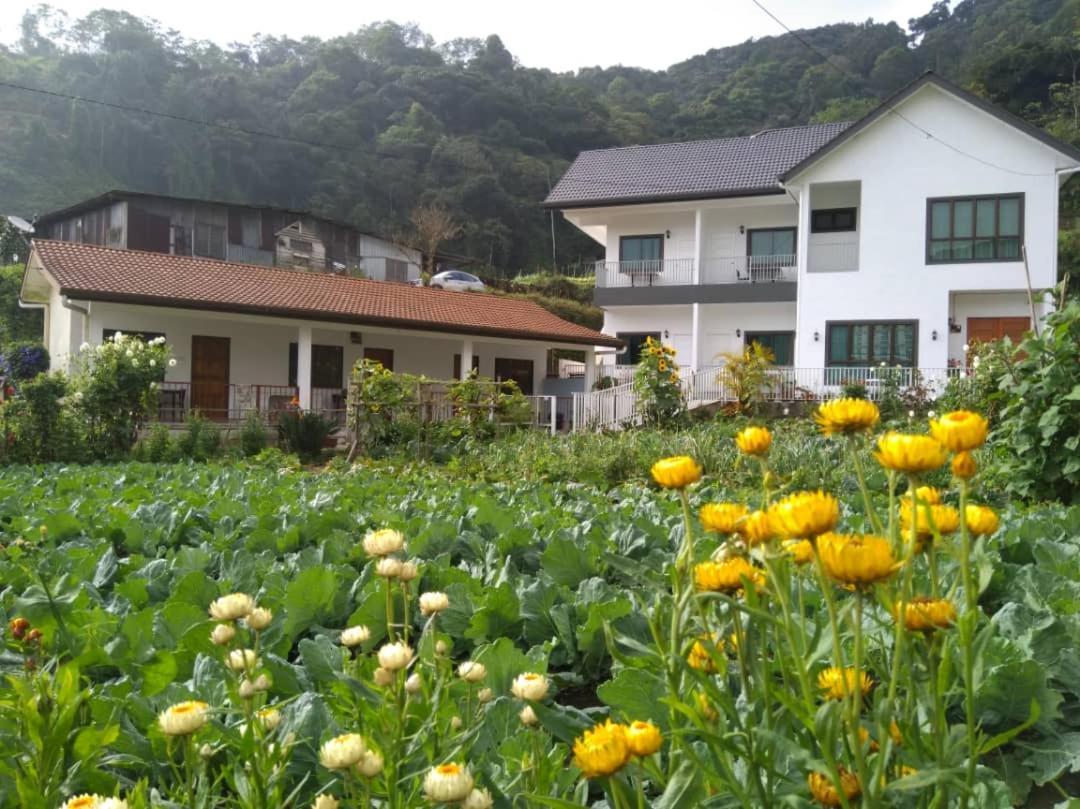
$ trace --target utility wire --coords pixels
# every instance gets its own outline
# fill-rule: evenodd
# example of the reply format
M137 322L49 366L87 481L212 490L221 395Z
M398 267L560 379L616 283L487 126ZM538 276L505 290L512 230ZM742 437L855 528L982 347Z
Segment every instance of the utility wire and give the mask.
M333 150L348 153L355 152L351 148L323 142L314 141L262 130L220 123L214 121L189 117L136 106L106 101L89 97L23 85L8 81L0 80L0 87L71 101L76 101L122 111L146 115L218 129L237 134L274 139L303 146Z
M933 140L957 154L991 168L1019 176L1032 177L1051 177L1054 173L1033 173L1018 171L989 161L967 152L942 139L912 120L887 101L879 98L878 101L899 118L929 139ZM831 56L818 48L786 24L758 0L750 1L800 43L816 55L827 65L840 73L861 83L864 78L832 60Z

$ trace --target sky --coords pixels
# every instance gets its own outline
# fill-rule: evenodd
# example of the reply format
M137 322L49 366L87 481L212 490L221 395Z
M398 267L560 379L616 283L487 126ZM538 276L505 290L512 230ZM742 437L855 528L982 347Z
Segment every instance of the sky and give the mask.
M331 37L376 21L414 22L439 42L460 37L483 37L496 32L522 65L565 71L581 67L622 65L661 69L707 50L784 31L750 0L619 0L544 0L535 3L518 0L291 0L186 0L180 3L157 0L54 0L49 4L75 18L102 6L154 18L188 38L209 40L222 45L250 40L254 34ZM895 20L905 28L909 18L928 12L933 0L759 0L790 28L806 28L840 21ZM24 11L38 4L27 0L0 0L0 42L11 43L18 37L18 25Z

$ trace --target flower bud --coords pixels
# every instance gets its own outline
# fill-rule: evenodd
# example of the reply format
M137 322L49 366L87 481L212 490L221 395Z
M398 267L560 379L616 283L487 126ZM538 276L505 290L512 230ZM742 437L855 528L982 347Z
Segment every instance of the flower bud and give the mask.
M422 687L422 681L420 675L414 672L405 680L405 689L407 693L415 694L421 691Z
M268 609L261 607L255 607L245 620L249 628L255 631L261 631L267 628L270 624L272 620L272 612Z
M357 625L346 629L341 633L340 640L341 644L350 648L360 645L370 639L370 631L367 626Z
M450 725L451 729L455 731L459 730L462 726L463 723L461 718L458 716L454 716L451 720Z
M376 565L376 575L387 578L398 578L401 572L402 567L402 563L399 559L392 557L384 557L379 559Z
M378 752L368 749L357 764L356 769L361 776L368 778L373 778L379 774L383 769L384 764L383 757Z
M403 642L396 642L383 645L378 652L378 660L381 667L392 672L404 669L413 659L413 649Z
M477 698L479 703L484 704L490 702L494 696L493 689L485 687L477 693Z
M435 647L436 654L441 655L446 655L449 650L449 646L445 641L440 639L436 642Z
M465 661L459 665L457 672L459 677L468 682L475 683L482 681L486 675L486 669L484 665L480 663L472 661Z
M400 571L398 575L399 580L403 582L409 582L417 578L419 574L418 566L413 561L407 561L402 563Z
M237 649L232 651L227 655L226 662L227 666L234 671L242 671L254 668L259 665L259 661L253 649Z
M538 718L530 705L526 705L519 713L519 718L523 725L528 726L533 726L538 724Z
M377 686L384 687L388 686L393 680L393 674L385 668L379 667L373 673L373 681Z
M235 637L236 631L232 624L219 624L215 626L210 635L211 641L216 645L226 645Z
M975 460L969 451L963 451L958 453L952 458L951 467L954 476L960 479L967 480L973 477L977 471L977 465Z
M420 608L422 615L427 616L439 613L449 607L449 600L447 595L442 592L428 592L421 595L419 601Z

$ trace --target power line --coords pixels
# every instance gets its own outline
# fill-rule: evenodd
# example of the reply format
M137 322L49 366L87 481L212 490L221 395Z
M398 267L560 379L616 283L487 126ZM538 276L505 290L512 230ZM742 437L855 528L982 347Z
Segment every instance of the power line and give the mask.
M940 138L930 131L913 121L885 100L878 98L877 100L895 115L929 139L933 140L957 154L975 161L985 166L1015 175L1029 177L1050 177L1053 173L1033 173L1020 171L996 164L965 151ZM787 25L758 0L750 1L800 43L816 55L827 65L842 74L862 83L863 77L834 62L829 54L825 53Z
M182 122L249 136L268 138L303 146L333 150L345 153L352 153L356 151L348 147L300 138L267 131L222 123L205 119L194 118L132 105L106 101L85 96L43 89L0 80L0 87L71 101L76 101L126 112L130 112Z

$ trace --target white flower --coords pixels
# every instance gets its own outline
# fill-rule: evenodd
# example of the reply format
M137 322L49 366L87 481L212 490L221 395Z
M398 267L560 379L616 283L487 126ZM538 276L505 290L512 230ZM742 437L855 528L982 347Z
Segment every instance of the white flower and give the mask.
M527 705L519 712L519 720L526 726L532 726L538 724L538 719L531 705Z
M382 770L384 766L384 761L382 756L376 750L366 750L361 760L357 763L356 768L360 775L367 778L372 778L378 775Z
M81 402L84 398L84 394L80 391L76 391L71 397L77 402Z
M250 629L257 631L261 631L269 626L272 621L272 612L268 609L261 607L255 607L245 619L245 622Z
M250 699L258 693L268 690L271 685L269 678L264 674L260 674L254 681L250 680L245 677L241 682L239 688L239 693L242 699Z
M932 410L928 410L930 411L927 411L927 417L931 419L935 418L936 416L936 411Z
M460 730L463 724L462 719L458 716L454 716L451 718L450 725L451 729L455 731Z
M267 731L272 731L278 727L282 719L282 715L278 709L267 707L257 712L256 717L262 726Z
M387 556L379 559L377 563L375 572L379 576L387 578L397 578L400 574L402 567L402 561L396 558Z
M238 649L230 651L226 659L226 663L229 668L234 671L242 671L254 668L259 665L259 661L253 649Z
M406 692L413 694L420 692L422 688L422 680L419 674L414 672L406 679L405 688Z
M101 801L97 805L96 809L129 809L129 805L127 801L123 799L112 797L101 799Z
M909 410L909 418L914 419L916 415L915 411L913 410Z
M400 571L398 574L398 579L403 582L408 582L413 580L420 574L417 565L411 561L407 561L402 563Z
M464 661L458 667L458 676L467 682L474 683L480 682L486 675L486 669L484 665L480 663L472 661Z
M969 344L965 343L964 343L962 347L962 349L964 353L968 353L970 349L970 348Z
M132 358L134 357L134 353L131 349L127 349L124 355L128 358Z
M425 777L423 787L426 798L435 803L450 803L462 801L471 793L474 783L473 778L466 766L455 763L446 763L432 768Z
M370 632L369 628L363 625L346 628L341 634L340 639L341 644L350 648L357 646L369 640L370 636Z
M464 801L460 805L460 809L490 809L493 805L493 799L490 793L487 789L473 789Z
M113 336L113 342L120 342L124 339L125 335L120 331L116 331Z
M312 806L312 809L338 809L339 805L339 801L334 796L327 794L320 794L315 800Z
M980 363L980 358L981 357L977 356L973 359L972 364L973 368L977 369L979 367Z
M494 696L493 689L486 687L477 692L478 703L485 704L492 700Z
M403 642L387 643L379 649L377 657L380 667L392 672L404 669L411 661L413 657L413 650Z
M549 689L549 680L542 674L528 672L515 677L510 690L514 696L524 700L539 701L545 698Z
M424 593L420 596L419 602L421 613L425 616L439 613L449 607L449 601L448 597L445 593L436 591Z
M211 641L216 645L226 645L235 637L236 631L234 627L231 623L223 623L215 626L210 635Z
M449 645L443 640L441 639L436 642L435 648L436 654L441 655L445 655L449 650Z
M232 621L246 616L255 608L254 600L248 595L241 593L233 593L217 599L210 604L209 613L214 620L223 621Z
M395 530L386 528L367 533L363 540L363 547L368 556L386 556L401 551L405 546L404 535Z
M366 749L365 742L359 734L353 733L340 735L329 740L322 745L319 752L319 759L323 767L333 770L342 770L350 768L361 760Z
M174 358L170 358L168 362L168 368L172 368L176 367L178 361Z
M90 350L91 346L89 342L84 342L80 345L79 350L81 352L86 352Z
M152 367L156 367L156 361L152 357L148 362L149 367L154 368Z
M209 710L207 703L199 701L186 701L171 706L161 713L158 718L160 728L164 734L171 736L184 736L192 734L204 726L208 720Z

